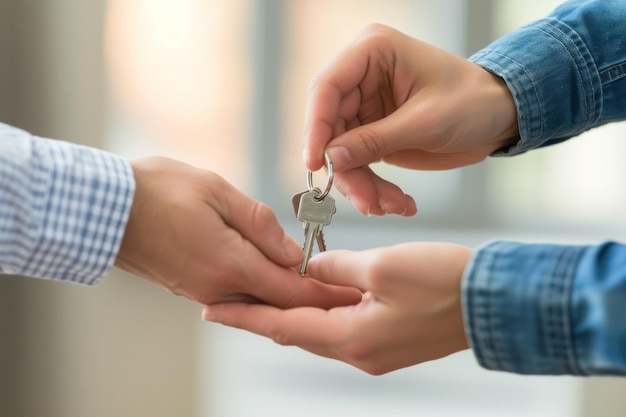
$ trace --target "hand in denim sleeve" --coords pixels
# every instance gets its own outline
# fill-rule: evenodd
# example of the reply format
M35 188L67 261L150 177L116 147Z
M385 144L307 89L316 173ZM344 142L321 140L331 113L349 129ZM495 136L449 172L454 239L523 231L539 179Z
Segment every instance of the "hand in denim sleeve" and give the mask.
M463 301L466 326L471 346L480 363L486 368L525 374L626 375L626 327L623 319L626 314L626 245L611 242L590 246L576 246L503 242L495 242L478 249L469 264L463 283Z
M310 169L320 168L324 149L335 163L339 189L350 197L358 211L375 214L414 214L415 208L399 188L377 177L367 165L378 160L412 169L446 169L479 162L494 152L511 155L564 140L596 126L626 118L626 2L613 0L590 1L575 0L563 4L549 16L505 36L466 61L385 27L369 27L319 74L312 84L305 128L305 160ZM443 244L414 243L356 253L331 251L311 259L310 274L326 282L355 286L366 294L358 305L334 309L285 309L241 303L222 304L206 308L203 317L273 338L280 344L295 344L314 353L348 362L370 373L379 374L453 353L469 345L484 368L527 374L626 375L626 245L613 242L584 246L495 242L473 250Z
M469 59L503 78L512 92L517 108L520 141L514 146L503 150L501 154L514 155L535 148L560 142L594 127L626 118L626 12L626 4L621 0L606 0L596 1L574 0L563 4L547 17L525 26L502 37Z
M626 246L616 243L606 243L595 246L532 245L506 242L496 242L478 249L467 269L463 285L466 328L471 345L480 363L487 368L529 374L626 374L626 327L622 324L626 309ZM613 121L626 119L626 24L626 3L618 0L587 1L575 0L563 4L547 17L506 35L475 55L471 60L504 78L514 97L517 108L520 142L504 150L500 154L513 155L535 148L560 142L591 128Z
M417 212L415 201L396 185L380 177L369 167L370 163L381 161L405 168L435 170L448 169L481 162L496 150L517 142L517 118L513 98L504 81L478 65L458 56L408 36L394 29L380 25L370 25L350 45L339 53L312 81L305 116L304 138L305 144L304 157L309 170L322 168L325 150L330 157L335 169L335 185L361 213L368 215L398 214L409 217Z
M467 60L381 25L370 25L349 45L340 52L311 82L304 125L304 159L309 169L316 170L323 166L323 152L327 151L335 166L337 187L362 214L388 214L413 215L417 211L414 201L396 185L381 178L368 167L370 163L379 161L411 169L449 169L480 162L489 155L516 154L541 146L557 143L591 128L613 121L624 119L626 111L626 59L624 55L626 4L621 0L575 0L564 3L549 16L505 36Z

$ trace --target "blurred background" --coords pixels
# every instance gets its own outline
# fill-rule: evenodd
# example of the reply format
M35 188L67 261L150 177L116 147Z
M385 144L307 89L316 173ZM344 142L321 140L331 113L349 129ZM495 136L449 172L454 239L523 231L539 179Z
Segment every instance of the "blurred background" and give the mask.
M130 158L160 154L217 172L239 188L270 205L291 235L301 239L301 225L293 217L290 196L306 187L306 171L301 160L301 129L309 79L368 23L383 23L463 56L469 56L495 38L549 12L560 2L552 0L393 0L89 0L0 0L0 120L39 135L103 148ZM152 417L367 416L528 416L541 417L622 416L626 407L624 380L609 378L527 377L481 370L470 351L375 378L341 363L319 358L295 348L280 347L260 337L200 321L200 307L116 270L96 288L17 277L0 278L0 417L73 417L148 416ZM410 172L377 165L374 169L415 197L421 213L414 218L363 218L337 194L338 212L325 232L328 248L362 249L415 240L446 240L474 246L492 238L591 243L605 239L622 239L626 233L626 194L620 192L626 169L620 158L626 151L624 123L597 129L567 143L510 159L493 159L477 166L445 172Z

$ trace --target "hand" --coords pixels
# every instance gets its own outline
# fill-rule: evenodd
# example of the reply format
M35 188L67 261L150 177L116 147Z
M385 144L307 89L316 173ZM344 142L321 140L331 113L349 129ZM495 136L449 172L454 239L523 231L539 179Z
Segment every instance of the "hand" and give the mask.
M135 197L121 247L115 265L121 269L144 278L173 292L204 304L235 300L256 300L284 307L311 305L326 307L356 303L362 295L355 289L335 287L302 277L292 268L301 262L303 255L300 245L284 232L270 208L240 192L216 174L198 169L176 161L164 158L147 158L132 162L136 183Z
M415 202L398 187L377 176L367 165L372 162L382 160L387 163L411 169L449 169L479 162L498 149L515 142L518 135L516 108L511 94L503 80L469 61L381 25L371 25L319 73L311 83L305 119L304 136L304 157L308 170L319 170L324 164L323 151L327 150L335 169L335 185L361 213L368 214L394 213L408 216L417 213Z
M314 256L309 265L309 273L313 277L327 283L357 287L365 294L360 304L327 310L309 307L304 307L284 310L270 306L241 303L225 303L206 307L203 315L204 319L247 330L271 338L281 345L296 345L315 354L344 361L371 374L378 375L401 368L442 357L467 348L468 344L464 331L461 302L461 277L472 252L469 248L444 243L412 243L360 252L342 251L330 251Z

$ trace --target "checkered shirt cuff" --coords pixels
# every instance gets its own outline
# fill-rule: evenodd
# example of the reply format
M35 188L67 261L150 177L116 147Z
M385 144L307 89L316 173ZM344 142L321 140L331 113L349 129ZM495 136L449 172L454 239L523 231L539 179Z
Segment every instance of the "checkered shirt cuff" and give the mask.
M133 173L129 163L124 159L104 151L69 143L36 137L24 131L0 123L0 273L70 281L92 285L99 282L112 266L120 246L132 204L135 186Z

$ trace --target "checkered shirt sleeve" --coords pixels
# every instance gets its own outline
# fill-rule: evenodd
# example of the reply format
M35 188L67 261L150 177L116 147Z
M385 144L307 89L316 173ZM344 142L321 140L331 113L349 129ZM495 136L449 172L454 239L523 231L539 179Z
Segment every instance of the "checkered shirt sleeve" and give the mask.
M118 252L131 208L135 187L134 177L129 163L124 159L103 151L69 143L36 137L24 131L0 123L0 273L61 280L93 285L100 281L112 266Z

